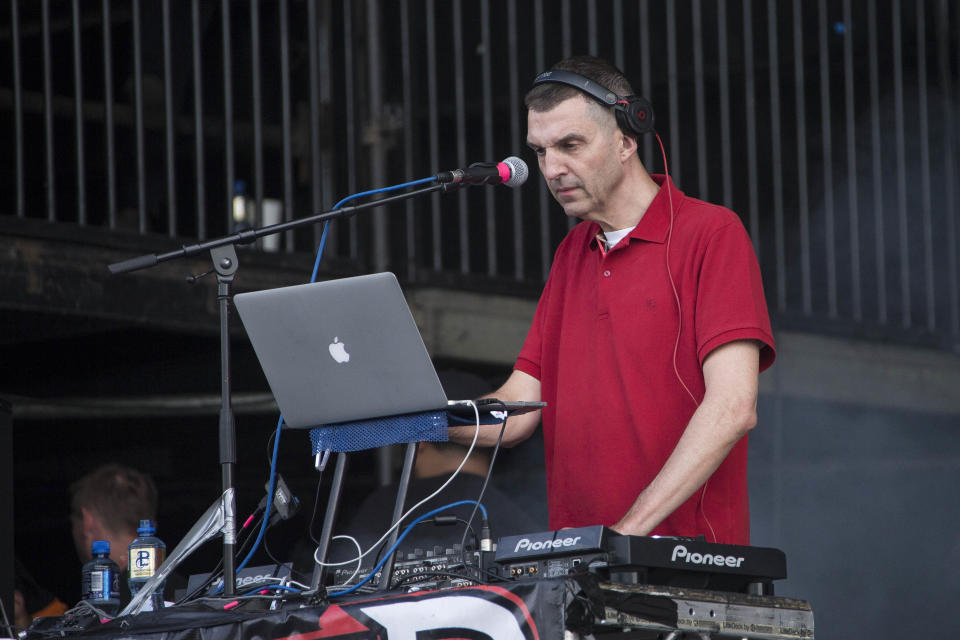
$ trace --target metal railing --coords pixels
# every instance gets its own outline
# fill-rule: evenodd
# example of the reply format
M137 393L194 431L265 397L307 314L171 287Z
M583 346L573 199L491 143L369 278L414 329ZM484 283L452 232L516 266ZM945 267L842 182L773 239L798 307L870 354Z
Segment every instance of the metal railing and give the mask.
M0 136L14 167L0 179L0 214L182 238L205 238L225 233L242 221L256 224L314 214L350 193L419 178L476 161L526 154L523 94L536 73L571 53L595 53L616 62L654 104L673 178L690 195L724 204L741 214L758 252L772 311L786 324L955 346L960 336L956 178L960 6L946 0L749 0L605 1L435 0L361 1L7 0L0 30L0 110L9 115ZM542 184L532 179L523 189L477 188L388 207L336 225L327 253L367 269L392 269L408 280L428 280L438 275L536 284L545 278L555 248L569 224ZM266 251L313 251L320 230L289 232ZM644 139L640 153L650 171L662 172L652 139Z

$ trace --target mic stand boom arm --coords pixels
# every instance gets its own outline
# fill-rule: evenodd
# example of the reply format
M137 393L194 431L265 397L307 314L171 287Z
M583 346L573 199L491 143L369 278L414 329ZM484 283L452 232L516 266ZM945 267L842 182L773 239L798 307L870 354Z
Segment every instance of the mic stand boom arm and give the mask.
M148 254L108 265L109 270L113 275L156 266L160 263L209 251L218 280L217 296L220 322L221 369L221 402L219 414L219 442L222 488L221 504L223 544L224 596L234 596L236 583L234 550L236 531L233 474L236 457L236 430L231 398L229 323L230 288L239 266L234 245L251 243L258 238L279 233L302 226L354 215L358 212L440 190L448 191L447 185L438 184L432 186L360 204L327 211L305 218L240 232L194 245L184 245L181 249L162 254Z
M192 245L183 245L181 249L161 254L147 254L108 265L109 271L113 274L120 274L154 266L160 263L180 258L196 255L224 245L249 244L262 237L276 234L310 224L324 222L343 217L350 217L360 211L377 207L437 191L450 191L449 185L436 184L432 186L356 205L347 206L323 212L309 217L254 229L245 230L226 236Z

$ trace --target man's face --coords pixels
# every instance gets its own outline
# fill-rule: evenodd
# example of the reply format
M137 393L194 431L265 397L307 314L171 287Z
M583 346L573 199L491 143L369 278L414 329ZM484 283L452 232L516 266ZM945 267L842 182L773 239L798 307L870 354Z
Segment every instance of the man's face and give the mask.
M528 111L528 126L527 145L537 153L540 170L549 189L568 216L601 222L605 220L610 196L623 179L624 169L619 152L622 147L622 137L611 114L604 112L600 106L590 104L586 97L576 96L564 101L552 109L544 112Z
M92 558L91 546L92 542L85 531L82 513L71 513L71 523L73 538L78 556L83 563L89 562Z

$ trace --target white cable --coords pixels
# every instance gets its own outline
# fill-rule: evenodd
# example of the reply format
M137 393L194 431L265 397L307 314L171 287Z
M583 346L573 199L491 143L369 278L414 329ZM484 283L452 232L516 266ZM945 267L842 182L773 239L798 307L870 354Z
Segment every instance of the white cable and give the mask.
M332 540L343 539L347 539L353 542L359 555L357 559L357 566L352 575L346 580L344 584L336 585L330 588L338 589L350 586L351 581L359 574L362 563L362 554L363 552L360 544L354 537L347 535L337 535L332 538Z
M374 543L366 551L361 553L357 558L335 563L320 562L317 558L318 546L314 553L314 560L319 566L330 567L343 566L361 560L380 545L408 516L421 506L442 492L453 480L465 465L477 443L480 431L480 420L479 411L474 400L457 402L460 404L467 404L473 408L476 420L474 437L463 459L458 467L441 487L412 507L405 513Z

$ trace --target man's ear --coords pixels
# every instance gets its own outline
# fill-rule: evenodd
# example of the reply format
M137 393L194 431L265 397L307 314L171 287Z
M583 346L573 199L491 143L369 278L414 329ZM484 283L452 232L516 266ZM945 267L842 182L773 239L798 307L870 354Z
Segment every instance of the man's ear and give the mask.
M85 507L81 507L81 520L83 530L88 541L92 541L100 539L107 539L105 530L98 516Z
M621 162L625 162L632 156L637 155L638 145L637 141L634 136L628 135L621 130L620 133L620 144L619 153Z

